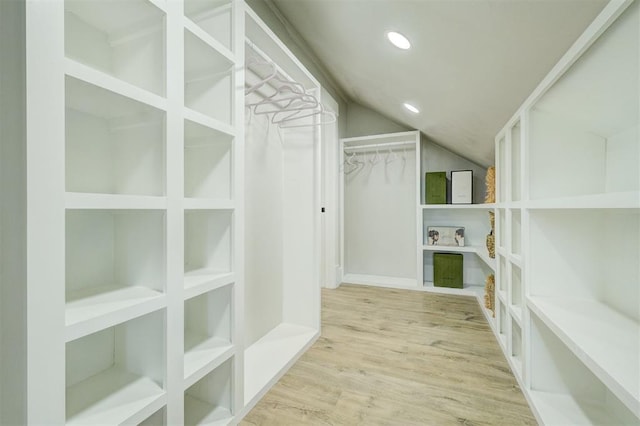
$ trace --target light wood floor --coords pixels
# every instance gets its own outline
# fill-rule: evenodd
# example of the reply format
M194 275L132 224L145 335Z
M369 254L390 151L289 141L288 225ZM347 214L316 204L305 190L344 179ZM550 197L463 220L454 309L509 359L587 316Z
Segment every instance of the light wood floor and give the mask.
M339 289L322 291L322 336L265 396L240 424L244 426L260 425L536 425L535 420L475 299L471 297L440 295L429 293L350 285L342 285Z

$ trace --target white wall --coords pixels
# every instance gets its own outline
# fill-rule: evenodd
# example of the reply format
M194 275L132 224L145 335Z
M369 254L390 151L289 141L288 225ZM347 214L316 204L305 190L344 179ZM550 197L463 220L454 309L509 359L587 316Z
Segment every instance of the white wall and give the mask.
M424 137L421 137L421 160L422 166L421 179L421 202L424 203L424 175L427 171L431 172L446 171L449 182L448 199L450 203L450 189L451 171L460 170L473 170L473 203L483 203L485 198L486 184L485 186L486 169L440 146Z
M346 126L345 133L340 137L353 137L402 132L413 130L403 125L398 124L377 112L369 108L354 102L350 102L347 106L346 115Z
M2 199L0 203L0 424L26 424L26 240L26 180L24 171L26 167L25 100L25 3L18 0L10 1L2 0L0 5L0 192Z
M369 164L376 152L370 152L358 155L360 159L364 159L367 164L358 170L349 174L345 174L344 191L344 268L345 274L360 274L396 278L415 279L417 271L416 264L416 174L415 170L416 154L414 148L408 147L404 152L396 147L395 151L399 158L387 164L382 153L382 159L375 165Z

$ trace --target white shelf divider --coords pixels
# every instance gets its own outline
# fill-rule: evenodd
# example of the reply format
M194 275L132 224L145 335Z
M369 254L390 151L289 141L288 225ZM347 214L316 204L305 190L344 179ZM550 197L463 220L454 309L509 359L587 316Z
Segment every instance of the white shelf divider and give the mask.
M184 107L183 112L185 119L221 132L233 136L235 136L237 133L236 129L232 126L228 124L211 117L187 107Z
M112 368L89 378L73 386L67 390L67 404L66 408L67 416L67 425L130 424L136 424L144 420L166 404L166 393L159 385L149 378L141 377L116 367Z
M597 377L637 416L640 417L640 324L597 301L585 300L533 297L529 297L527 305Z
M230 62L235 62L235 58L233 53L225 46L205 31L199 26L190 19L186 17L184 19L184 27L189 31L195 36L199 38L208 45L226 58Z
M65 308L66 341L68 342L106 328L144 315L162 308L166 306L166 298L162 293L142 286L136 286L122 287L112 286L110 287L88 287L70 293L67 297L68 301Z
M233 210L236 204L231 200L206 199L204 198L185 198L183 206L185 210Z
M490 258L488 252L487 248L482 246L464 246L460 247L452 246L437 246L423 245L423 250L428 251L448 252L453 253L475 253L491 270L495 272L496 267L496 263L495 258Z
M166 99L153 93L140 88L138 86L131 84L73 60L67 58L65 61L65 71L66 75L107 90L156 108L163 111L167 110L167 103Z
M222 407L214 407L210 404L195 397L190 395L185 395L184 407L185 415L185 426L197 425L218 426L229 425L234 417L228 408Z
M607 411L603 404L587 401L579 400L569 395L531 390L529 393L533 403L533 410L541 424L550 425L618 425L623 423L617 421L610 412Z
M235 279L235 274L231 272L222 272L204 268L186 272L184 280L184 294L185 300L233 283Z
M286 323L282 323L276 327L245 350L244 359L244 374L245 378L244 391L245 409L250 410L274 383L278 380L306 349L312 345L319 335L319 331L312 328Z
M104 210L115 209L125 209L134 210L138 209L153 210L163 210L167 208L167 201L166 197L145 196L110 194L87 193L67 192L65 195L65 207L68 209L100 209Z
M203 341L202 337L187 333L185 340L184 371L185 389L189 387L233 356L235 352L234 346L228 341L214 336Z
M596 209L600 208L615 209L636 209L640 208L640 191L630 191L626 192L620 192L596 194L567 197L532 200L526 203L526 207L530 209Z

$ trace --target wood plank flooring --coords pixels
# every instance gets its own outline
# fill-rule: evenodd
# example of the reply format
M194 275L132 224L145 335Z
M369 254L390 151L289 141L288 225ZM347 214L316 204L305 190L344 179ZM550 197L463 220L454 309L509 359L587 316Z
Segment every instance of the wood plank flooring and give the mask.
M536 425L535 420L475 299L468 297L342 284L338 290L322 290L322 336L239 424L244 426L263 425Z

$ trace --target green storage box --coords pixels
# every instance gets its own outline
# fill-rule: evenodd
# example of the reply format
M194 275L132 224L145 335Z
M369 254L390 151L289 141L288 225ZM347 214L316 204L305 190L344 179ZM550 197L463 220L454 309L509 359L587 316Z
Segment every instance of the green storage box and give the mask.
M463 255L459 253L433 253L434 275L434 286L438 287L463 288Z
M447 204L447 183L446 172L429 172L425 174L425 204Z

